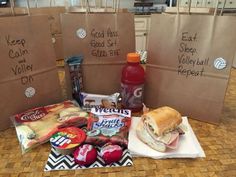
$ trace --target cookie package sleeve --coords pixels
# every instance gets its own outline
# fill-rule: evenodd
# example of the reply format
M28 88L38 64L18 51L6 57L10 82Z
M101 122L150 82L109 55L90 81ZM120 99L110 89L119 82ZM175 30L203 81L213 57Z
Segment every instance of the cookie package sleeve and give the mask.
M93 107L104 108L117 108L118 104L119 96L120 95L119 93L115 93L110 95L92 94L91 93L81 92L80 95L80 99L82 104L82 108L85 110L90 112Z

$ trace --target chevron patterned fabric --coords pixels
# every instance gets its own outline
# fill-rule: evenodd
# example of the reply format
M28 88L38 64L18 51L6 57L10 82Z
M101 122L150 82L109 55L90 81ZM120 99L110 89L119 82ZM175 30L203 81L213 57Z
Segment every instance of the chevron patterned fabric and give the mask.
M53 148L52 148L48 158L48 160L44 169L44 171L63 170L72 170L88 168L108 167L113 167L128 166L132 166L133 164L132 157L129 152L128 149L125 149L123 153L122 159L118 162L107 165L106 165L103 160L99 155L96 161L94 163L87 167L83 166L81 166L75 163L72 155L62 155L56 152L57 151Z

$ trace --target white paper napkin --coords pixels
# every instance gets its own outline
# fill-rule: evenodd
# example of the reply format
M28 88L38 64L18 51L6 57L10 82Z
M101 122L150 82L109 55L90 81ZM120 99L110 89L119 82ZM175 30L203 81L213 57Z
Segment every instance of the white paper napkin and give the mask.
M187 117L182 117L183 121L183 123L187 128L187 132L186 130L185 134L180 136L179 145L178 149L172 150L168 149L165 153L159 152L151 148L140 140L138 138L136 134L136 129L137 125L140 120L140 117L132 117L132 121L129 133L129 139L128 148L130 152L133 156L137 156L148 157L156 159L167 158L190 158L205 157L205 154L198 141L188 121Z

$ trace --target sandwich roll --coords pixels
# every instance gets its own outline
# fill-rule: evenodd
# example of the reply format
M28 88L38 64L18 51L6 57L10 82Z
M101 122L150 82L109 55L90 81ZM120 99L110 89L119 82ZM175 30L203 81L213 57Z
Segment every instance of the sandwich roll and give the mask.
M154 110L144 114L136 129L136 133L138 138L152 148L156 150L161 152L165 152L167 148L174 149L178 148L179 136L180 134L184 134L183 130L180 129L179 126L181 124L182 120L181 114L179 112L172 108L166 106Z
M156 141L156 143L153 139L148 133L144 127L143 123L144 122L140 121L137 127L136 132L138 138L143 142L155 150L162 152L164 152L166 149L166 145L165 147L164 143Z
M166 106L154 110L147 113L142 116L145 122L149 125L152 130L153 128L153 132L159 136L164 135L162 134L173 130L182 122L182 118L180 113L174 109Z

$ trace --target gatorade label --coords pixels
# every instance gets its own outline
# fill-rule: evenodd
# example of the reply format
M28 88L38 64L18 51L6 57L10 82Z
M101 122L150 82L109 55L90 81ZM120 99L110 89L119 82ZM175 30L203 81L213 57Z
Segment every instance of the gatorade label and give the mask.
M144 84L139 85L135 85L123 84L122 82L121 87L122 103L122 105L126 108L138 108L142 107L143 99L143 92Z

